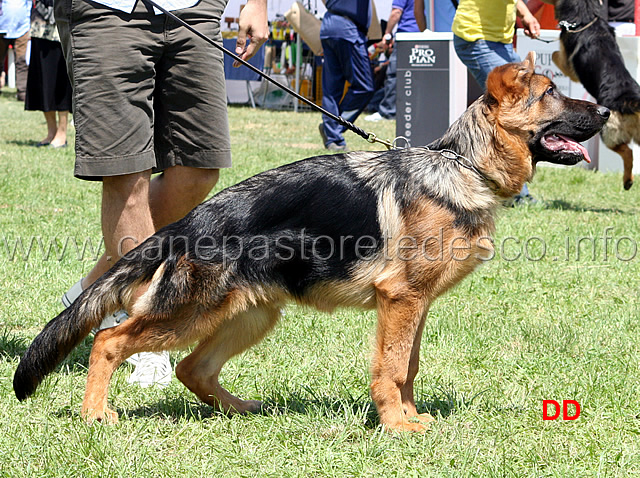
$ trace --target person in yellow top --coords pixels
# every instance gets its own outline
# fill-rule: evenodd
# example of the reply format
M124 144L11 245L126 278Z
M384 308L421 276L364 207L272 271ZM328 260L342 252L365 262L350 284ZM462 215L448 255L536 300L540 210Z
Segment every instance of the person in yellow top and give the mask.
M514 52L512 43L515 30L516 15L522 19L526 34L532 38L538 38L540 31L539 23L529 10L523 0L460 0L452 25L455 51L462 62L466 65L480 85L484 88L488 74L494 67L511 62L519 62L521 58Z
M536 39L540 33L540 25L537 19L530 12L523 0L460 0L452 25L452 30L454 34L454 47L457 55L466 66L480 85L484 89L488 74L495 67L512 62L519 62L520 58L513 50L513 39L515 31L516 15L522 19L525 34ZM514 204L533 203L537 202L530 194L526 183L521 192L514 199Z

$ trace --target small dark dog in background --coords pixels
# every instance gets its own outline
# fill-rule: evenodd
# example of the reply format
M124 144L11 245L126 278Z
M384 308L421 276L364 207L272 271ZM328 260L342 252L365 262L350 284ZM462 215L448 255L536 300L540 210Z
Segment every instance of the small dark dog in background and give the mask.
M623 184L625 191L633 186L633 152L629 145L633 141L640 145L640 87L625 67L623 57L616 41L614 30L607 22L605 10L599 0L555 0L555 14L560 23L562 30L560 37L560 51L554 52L553 60L563 73L576 82L582 83L588 93L596 99L597 103L610 109L612 115L601 131L601 136L606 146L620 155L624 163Z

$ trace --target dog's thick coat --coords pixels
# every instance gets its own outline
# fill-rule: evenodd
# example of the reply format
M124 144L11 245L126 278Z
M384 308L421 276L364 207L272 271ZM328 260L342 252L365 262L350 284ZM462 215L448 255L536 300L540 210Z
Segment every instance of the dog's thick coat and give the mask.
M175 223L164 228L128 254L68 308L46 325L22 357L14 378L14 390L21 401L33 393L40 382L109 313L126 306L132 316L125 323L96 333L90 359L87 387L81 413L89 420L116 420L118 415L107 407L107 389L114 369L132 353L180 348L199 342L194 351L176 366L176 376L203 401L230 413L256 411L261 402L239 400L220 386L218 377L225 361L259 341L274 326L284 303L289 300L328 311L345 306L378 309L377 339L373 356L371 391L382 424L391 429L424 430L432 417L417 414L412 386L418 369L421 334L430 302L470 273L492 250L490 236L494 227L494 212L503 199L515 195L532 176L537 160L573 165L583 158L584 148L577 144L600 131L609 111L597 105L564 97L545 76L533 74L533 56L523 62L498 68L488 78L488 91L430 148L416 148L386 152L360 152L311 158L259 174L218 194Z
M563 73L576 82L580 82L598 103L610 109L611 117L603 129L601 135L606 146L620 155L623 161L623 188L629 190L633 184L633 153L629 145L633 140L640 145L640 86L625 67L623 56L617 44L614 29L609 26L604 16L606 12L597 0L556 0L555 14L558 20L575 26L564 27L560 36L560 50L553 53L553 60Z

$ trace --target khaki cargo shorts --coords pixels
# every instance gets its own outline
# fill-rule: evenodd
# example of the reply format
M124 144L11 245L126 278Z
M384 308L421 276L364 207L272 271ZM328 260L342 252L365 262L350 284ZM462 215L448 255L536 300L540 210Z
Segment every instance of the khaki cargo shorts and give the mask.
M99 180L105 176L113 176L151 170L158 172L175 165L203 168L222 168L231 166L231 158L226 94L222 52L202 40L163 14L156 15L139 0L133 13L129 14L86 0L56 0L56 19L71 81L74 88L74 120L76 131L76 157L75 174L78 178ZM201 0L196 6L173 12L201 32L221 43L220 20L227 0Z

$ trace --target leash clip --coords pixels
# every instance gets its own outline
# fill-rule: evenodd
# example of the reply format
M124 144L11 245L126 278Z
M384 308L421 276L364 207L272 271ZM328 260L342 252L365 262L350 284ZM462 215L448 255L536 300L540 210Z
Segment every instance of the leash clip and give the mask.
M397 149L395 145L395 140L393 143L389 141L383 140L377 137L374 132L368 132L366 140L370 143L380 143L387 147L388 150L395 149Z

